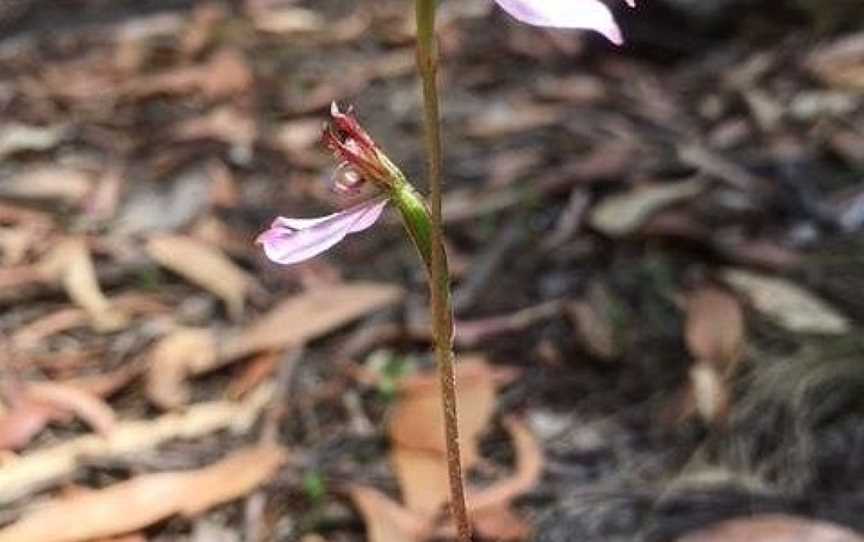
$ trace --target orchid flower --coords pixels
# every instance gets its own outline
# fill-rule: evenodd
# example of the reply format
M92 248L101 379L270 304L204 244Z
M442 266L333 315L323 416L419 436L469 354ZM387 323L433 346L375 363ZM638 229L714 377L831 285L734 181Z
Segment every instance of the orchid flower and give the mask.
M623 43L622 34L615 20L607 6L599 0L495 0L500 7L517 20L530 25L559 28L576 28L594 30L601 33L609 40L618 45ZM635 0L625 0L630 7L635 7Z
M364 187L373 189L373 197L338 212L317 218L276 218L269 229L259 235L256 242L262 246L267 257L274 262L287 265L301 262L321 254L343 240L347 235L368 229L380 218L388 202L393 201L400 212L411 237L426 262L429 254L428 213L422 199L407 181L402 173L387 157L357 120L350 109L343 113L335 103L331 107L331 123L324 128L323 141L339 163L333 176L333 189L339 193L357 194Z

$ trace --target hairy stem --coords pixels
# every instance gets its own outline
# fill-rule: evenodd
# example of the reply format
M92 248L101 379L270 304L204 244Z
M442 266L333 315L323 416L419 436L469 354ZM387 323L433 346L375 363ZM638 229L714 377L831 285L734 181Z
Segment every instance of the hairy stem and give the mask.
M416 0L417 41L416 46L418 68L422 81L429 183L429 205L432 219L430 264L429 268L430 280L431 316L437 365L440 379L451 499L450 505L460 541L467 542L471 540L470 525L467 512L460 457L453 347L453 323L449 275L443 241L441 202L443 160L437 80L438 59L435 36L435 14L438 0Z

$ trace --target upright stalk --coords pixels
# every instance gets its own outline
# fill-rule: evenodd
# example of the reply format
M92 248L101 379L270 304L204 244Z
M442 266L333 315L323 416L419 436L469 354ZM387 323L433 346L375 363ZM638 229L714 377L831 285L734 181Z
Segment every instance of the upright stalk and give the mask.
M443 241L442 210L441 201L443 160L437 80L438 56L435 37L435 17L437 0L416 0L417 41L416 46L418 70L422 80L429 186L429 205L432 217L430 279L431 314L437 366L440 380L451 499L450 505L460 541L467 542L471 540L470 525L467 512L460 457L453 347L453 322L449 275Z

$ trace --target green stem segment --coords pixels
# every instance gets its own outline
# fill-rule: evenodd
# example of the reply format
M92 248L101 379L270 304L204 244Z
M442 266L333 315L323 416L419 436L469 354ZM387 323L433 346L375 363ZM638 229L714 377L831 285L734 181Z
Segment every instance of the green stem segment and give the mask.
M431 215L431 226L428 233L429 249L424 256L427 262L430 281L431 315L437 365L440 379L451 498L451 512L457 527L458 537L461 542L470 542L471 535L464 490L459 442L453 346L453 322L449 274L443 242L442 208L441 203L443 158L437 80L438 58L435 35L435 20L437 0L416 0L417 39L416 43L417 65L422 81L429 183L429 208ZM427 233L419 230L411 235L416 241Z

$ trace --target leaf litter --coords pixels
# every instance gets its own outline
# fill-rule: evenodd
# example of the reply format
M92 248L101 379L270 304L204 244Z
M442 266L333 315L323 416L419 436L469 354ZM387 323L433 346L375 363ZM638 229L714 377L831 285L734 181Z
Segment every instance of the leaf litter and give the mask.
M800 478L823 481L791 495L764 460L711 454L712 441L743 451L776 412L771 405L745 424L738 404L769 369L773 375L814 349L825 357L825 371L847 357L864 312L857 238L861 163L860 30L815 32L779 20L770 1L750 2L745 17L728 17L729 39L705 32L710 20L664 32L665 8L690 21L685 2L666 0L633 13L634 44L610 52L581 37L499 24L491 2L442 4L442 79L448 85L448 238L467 285L484 254L500 249L501 257L457 319L457 344L490 358L478 384L468 355L463 419L474 527L485 538L555 540L556 529L585 533L585 540L624 540L694 518L701 529L725 506L683 506L673 521L662 515L666 501L703 502L703 492L666 487L687 454L714 458L724 469L761 472L759 496L733 475L728 491L747 503L776 491L799 501L771 500L770 509L823 512L841 492L856 490L855 406L831 410L858 381L852 376L797 400L798 414L831 411L831 426L818 434L797 427L794 440L773 425L771 435L799 454L812 447L825 453L802 465ZM0 42L0 105L7 115L0 129L0 303L0 334L8 338L13 359L2 367L3 382L22 382L18 404L6 397L0 416L0 443L17 450L0 461L1 521L26 520L35 501L63 510L82 498L111 500L163 473L180 480L176 457L189 470L243 453L258 438L253 422L266 410L303 465L345 484L373 540L418 540L450 536L434 385L406 389L389 408L375 389L349 390L351 362L379 347L411 356L430 339L414 317L425 294L406 247L389 233L355 242L335 256L294 271L262 265L251 243L265 216L331 203L322 181L329 173L317 145L321 112L331 101L352 102L401 162L419 165L410 9L383 3L346 12L332 3L248 2L234 12L216 4L156 13L132 11L77 27L90 11L51 2ZM312 514L305 498L284 498L257 492L261 508L254 531L278 538L285 523L300 526L297 538L360 539L361 529L333 491ZM164 520L185 510L164 500L105 537L233 536L244 529L238 514L205 513L199 520ZM509 415L551 409L567 428L558 440L527 434ZM362 463L363 451L397 420L408 427L391 435L389 452ZM291 464L261 472L258 480L300 487ZM377 490L382 472L392 472L402 491L398 501ZM656 397L681 421L670 428L657 425ZM853 499L830 516L860 528ZM83 485L74 499L56 489L71 479ZM786 4L804 21L810 0ZM496 377L508 363L519 367L521 378ZM222 493L228 501L254 490L251 484ZM783 40L749 38L782 26ZM51 33L31 25L59 14ZM286 351L304 351L287 372ZM495 232L507 228L523 231L508 241ZM588 438L599 422L617 429ZM610 490L635 508L609 503ZM499 439L498 415L511 438ZM537 488L541 499L518 499Z

